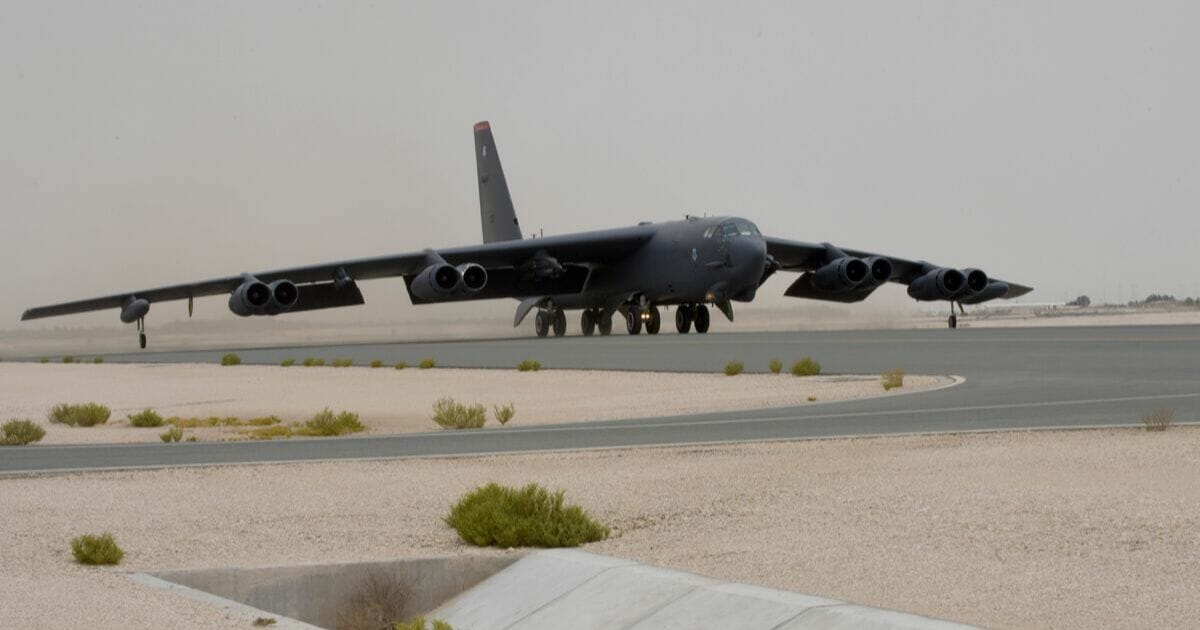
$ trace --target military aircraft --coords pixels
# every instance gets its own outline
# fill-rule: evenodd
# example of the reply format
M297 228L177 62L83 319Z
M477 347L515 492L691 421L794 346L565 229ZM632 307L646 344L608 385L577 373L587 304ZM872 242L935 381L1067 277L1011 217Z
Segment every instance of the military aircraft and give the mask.
M857 250L764 236L753 222L739 217L702 217L555 236L523 238L489 122L476 123L474 133L483 243L231 276L28 309L22 321L106 309L119 309L121 322L136 324L141 348L146 348L145 318L153 303L187 299L189 317L196 297L229 294L228 307L236 316L267 316L364 304L358 281L403 276L413 305L500 298L518 298L514 328L535 308L534 329L538 337L563 336L567 329L566 310L579 310L582 335L611 334L614 314L622 315L628 334L660 332L662 307L674 306L676 331L706 333L710 325L709 304L733 321L732 302L751 302L766 279L780 271L801 273L785 292L786 296L848 303L862 301L887 281L906 284L908 295L917 300L950 302L949 328L958 326L953 306L1026 295L1032 288L990 277L978 268L959 269Z

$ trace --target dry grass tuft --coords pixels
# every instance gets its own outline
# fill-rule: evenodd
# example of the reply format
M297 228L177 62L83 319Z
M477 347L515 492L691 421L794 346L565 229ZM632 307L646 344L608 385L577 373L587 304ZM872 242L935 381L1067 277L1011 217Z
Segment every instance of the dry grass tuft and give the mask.
M509 404L501 406L502 405L494 405L493 409L495 418L500 425L505 425L515 416L515 405L510 402Z
M894 389L903 387L905 373L903 369L895 369L884 372L881 378L883 388L887 391Z
M78 563L88 565L116 565L122 560L124 553L117 544L111 533L105 533L100 535L81 535L71 541L72 554Z
M378 571L368 575L359 587L344 600L338 608L336 627L340 630L379 630L393 627L403 620L404 609L407 603L409 589L398 578Z
M1166 431L1169 427L1173 425L1175 413L1174 409L1168 408L1159 408L1149 412L1142 416L1141 420L1144 426L1146 431Z
M444 429L475 429L483 427L486 422L486 408L481 404L475 404L468 406L458 402L449 397L444 397L436 401L433 407L433 413L432 420Z
M792 375L799 377L820 375L821 367L820 363L807 356L794 363L791 369Z
M777 374L781 373L782 367L782 362L778 359L772 359L769 364L769 369L773 374Z
M724 374L727 376L732 376L740 374L744 371L744 364L740 361L730 361L724 368Z
M26 419L16 419L5 422L0 429L0 446L13 446L24 445L39 441L45 436L45 430L33 421Z
M111 415L110 408L96 403L70 404L62 403L53 407L48 414L48 420L52 423L58 423L72 426L89 427L107 422Z

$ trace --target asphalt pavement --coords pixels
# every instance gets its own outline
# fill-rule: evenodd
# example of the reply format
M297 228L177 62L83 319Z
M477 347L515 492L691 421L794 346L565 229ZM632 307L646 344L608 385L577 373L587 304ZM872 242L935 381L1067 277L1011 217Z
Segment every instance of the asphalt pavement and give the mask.
M509 427L472 431L283 441L75 446L31 446L0 450L0 473L270 462L470 455L534 451L914 433L1130 424L1155 407L1174 408L1178 421L1200 421L1200 326L1156 326L1152 327L1086 327L885 331L793 332L551 338L364 344L291 348L234 349L246 363L276 363L286 357L350 357L360 365L375 359L413 362L432 356L443 367L513 368L521 359L538 359L545 368L718 371L730 360L742 360L750 371L765 371L772 357L788 363L805 355L819 360L827 374L871 374L898 367L912 373L960 375L967 380L956 387L904 396L761 410L535 427ZM226 350L105 355L108 362L216 362Z

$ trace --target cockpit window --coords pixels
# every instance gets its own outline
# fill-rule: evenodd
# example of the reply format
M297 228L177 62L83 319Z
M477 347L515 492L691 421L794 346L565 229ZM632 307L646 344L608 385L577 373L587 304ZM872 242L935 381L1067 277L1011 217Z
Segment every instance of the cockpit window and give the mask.
M704 238L711 238L715 237L732 238L738 236L760 236L761 234L757 227L752 222L741 220L727 221L718 225L708 227L704 233Z
M760 235L758 228L751 222L740 220L736 222L738 233L744 236L755 236Z

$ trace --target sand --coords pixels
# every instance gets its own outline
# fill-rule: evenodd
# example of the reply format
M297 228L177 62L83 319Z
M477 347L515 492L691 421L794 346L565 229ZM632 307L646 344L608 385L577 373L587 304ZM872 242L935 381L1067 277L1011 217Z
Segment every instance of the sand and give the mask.
M604 419L619 419L811 404L856 398L907 393L949 384L949 377L909 375L902 390L884 393L878 375L797 377L786 374L744 374L740 375L550 370L523 373L513 370L420 369L250 366L229 366L190 364L0 364L0 421L25 417L39 422L48 432L42 444L137 442L156 442L163 429L130 427L126 417L150 406L165 417L254 417L274 415L288 421L304 421L325 407L356 412L372 433L386 434L439 430L430 418L433 402L447 395L466 403L483 403L492 417L492 405L513 403L517 414L508 426L525 426ZM49 423L45 416L52 406L59 403L99 402L112 408L112 418L107 425L84 428ZM244 438L237 428L187 430L201 440Z
M124 572L158 569L371 560L466 550L439 518L462 492L491 480L515 485L533 481L561 489L614 529L612 538L585 549L704 574L1002 628L1187 627L1200 617L1200 428L1179 427L1158 434L1129 429L861 439L442 459L249 466L0 478L0 567L0 627L144 627L247 628L247 624L206 606L129 581ZM71 562L68 541L78 533L112 531L128 554L119 568L84 568Z

